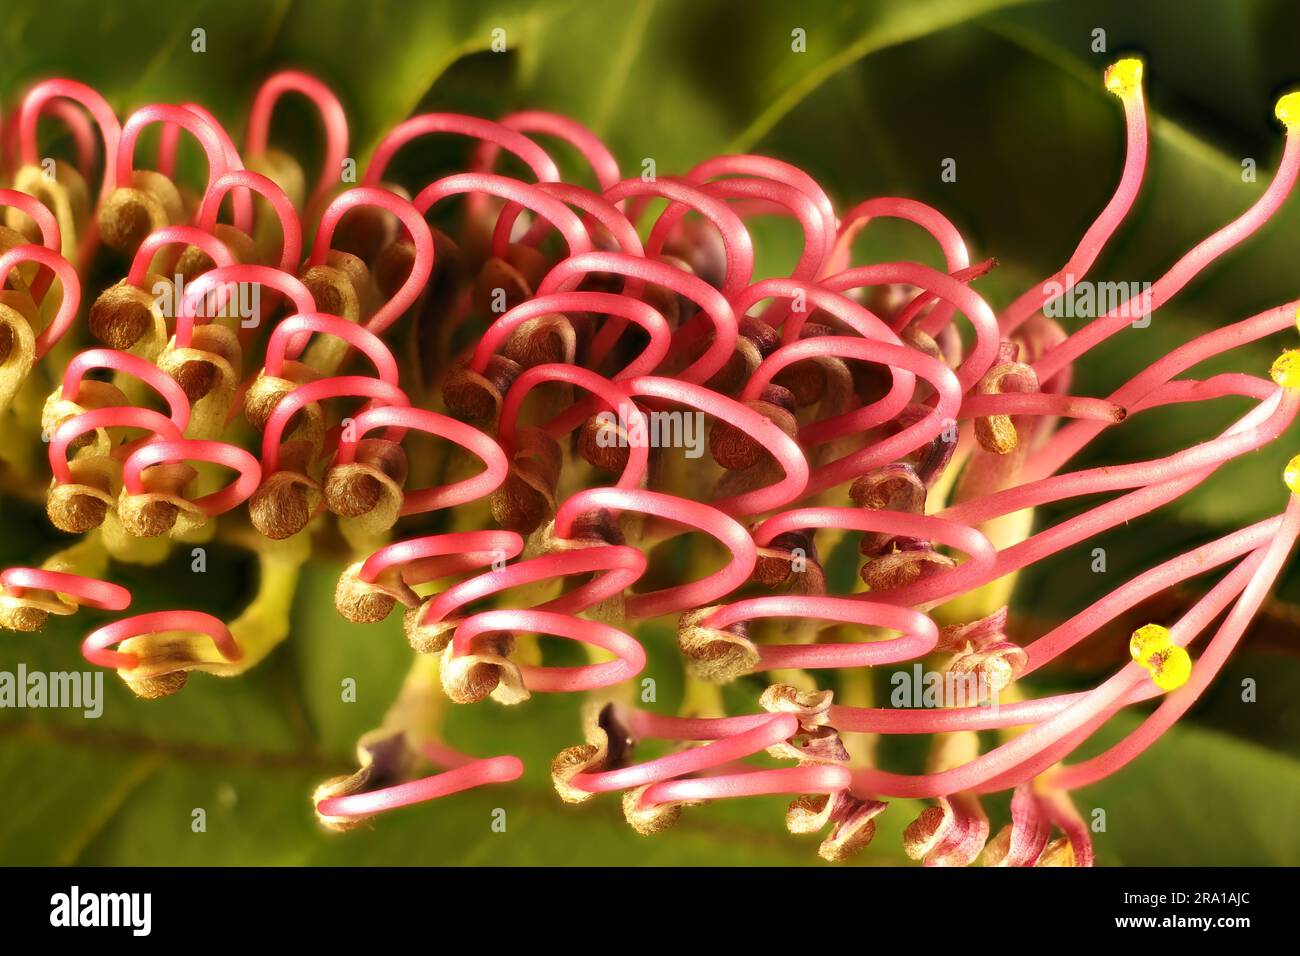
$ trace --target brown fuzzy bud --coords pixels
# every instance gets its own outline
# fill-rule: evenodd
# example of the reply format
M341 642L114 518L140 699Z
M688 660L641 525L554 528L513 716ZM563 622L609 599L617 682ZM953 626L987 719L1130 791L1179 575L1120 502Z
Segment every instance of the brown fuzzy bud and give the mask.
M693 273L716 289L721 289L725 281L727 264L726 247L718 230L707 220L694 217L685 217L678 222L662 249L664 254L681 260L688 264Z
M135 170L132 175L130 184L117 186L101 206L98 213L99 232L103 243L118 252L133 254L140 244L149 233L168 225L185 221L185 208L180 194L169 178L155 171Z
M804 408L821 401L827 389L827 364L834 363L845 364L840 360L832 357L798 362L781 370L772 381L789 391L797 408ZM830 327L811 320L800 329L799 340L830 336L833 331ZM816 312L812 318L818 317Z
M357 517L370 513L385 499L394 507L394 521L403 497L402 487L407 478L407 460L405 452L399 444L382 438L362 439L358 446L354 462L346 465L335 465L328 471L324 492L327 505L333 513L346 517Z
M420 603L420 598L402 579L400 574L391 571L374 582L362 581L359 575L363 562L357 562L347 567L341 574L336 587L334 598L335 607L342 617L354 623L374 623L385 619L399 601L409 608L416 608Z
M551 766L552 780L562 800L568 803L580 803L591 799L595 794L574 786L572 782L578 774L599 772L624 766L636 743L627 724L621 707L613 702L604 703L590 702L582 707L582 721L586 743L561 751L553 760Z
M117 508L118 517L127 533L135 537L148 538L168 533L180 523L180 530L185 531L201 526L207 520L206 515L183 495L184 488L198 475L193 467L183 463L163 463L148 468L141 474L144 492L134 495L128 494L124 488L118 497Z
M554 513L555 497L562 460L562 452L557 442L538 428L522 428L516 432L516 446L506 480L490 497L490 506L493 517L502 528L529 535Z
M493 420L499 412L506 392L523 369L517 363L502 355L494 355L489 359L483 374L469 369L467 360L458 361L451 366L443 380L441 388L444 401L451 414L466 422L481 423Z
M128 350L152 330L160 341L166 339L166 323L155 296L122 280L104 290L96 299L89 310L88 323L91 333L95 338L114 349Z
M769 450L746 431L722 419L714 420L709 437L709 447L714 460L725 469L736 471L749 469L771 455ZM789 392L779 386L768 386L763 392L759 400L747 403L748 407L774 422L781 430L792 438L797 435L798 425L792 410L792 402Z
M498 633L485 635L475 639L473 649L460 656L455 655L450 644L443 650L440 673L443 689L453 702L462 704L479 702L489 696L500 703L510 705L525 701L530 695L524 686L520 669L507 658L514 646L513 635Z
M6 628L15 631L33 633L43 629L48 620L49 612L45 609L20 603L9 603L0 598L0 628Z
M283 377L268 376L263 369L245 393L243 410L246 421L258 431L265 431L266 424L279 402L297 387L318 378L317 374L307 366L297 362L286 362L281 371ZM323 414L319 404L313 402L299 409L290 419L282 434L283 438L299 438L318 442L323 438L324 430Z
M648 785L624 792L622 803L625 818L635 831L643 835L652 835L667 829L676 824L680 818L682 803L668 803L645 806L641 805L641 798L649 787Z
M189 347L176 347L170 343L159 357L157 364L181 386L193 405L211 393L230 393L238 384L238 372L242 359L242 350L235 332L221 325L207 324L194 327L192 341Z
M369 275L364 262L346 253L330 252L325 264L312 266L303 271L298 277L311 294L319 311L354 321L359 321L369 282Z
M256 529L271 540L284 540L305 529L319 503L321 494L318 483L305 473L288 468L284 468L267 476L249 501L250 520Z
M213 230L213 235L225 245L237 263L259 263L259 258L255 242L248 234L228 224L218 223ZM175 272L181 276L187 285L204 273L216 268L216 263L207 253L195 246L186 246L176 263Z
M741 337L736 340L735 348L721 369L717 372L705 383L708 388L726 395L733 396L739 393L762 361L762 356L757 346L746 338ZM691 356L692 361L699 356Z
M401 237L385 245L375 259L372 269L375 284L381 296L391 298L409 279L415 260L415 245L409 238Z
M975 694L966 696L977 696L979 701L965 700L958 706L969 706L995 698L1018 678L1028 663L1027 653L1019 645L1006 641L993 641L977 649L971 649L954 657L947 666L946 671L961 678L969 678L975 685Z
M567 803L577 803L586 801L594 797L594 793L580 789L571 785L572 779L580 773L599 772L605 769L605 753L599 746L591 744L582 744L562 750L552 761L550 770L553 783L561 799Z
M1032 392L1038 390L1037 376L1031 366L1013 360L1019 347L1011 343L1002 343L999 357L1002 361L987 371L976 386L976 394L993 395L1009 392ZM1012 417L1008 415L993 415L975 419L974 427L975 435L984 450L1001 455L1008 454L1016 449L1019 439Z
M471 306L476 313L489 316L499 316L532 297L532 288L525 276L513 265L497 257L491 257L485 262L474 283L471 298Z
M403 626L409 645L418 653L426 654L442 652L451 642L456 625L456 621L425 622L429 601L427 599L416 606L408 608L403 617Z
M750 671L759 663L758 649L743 632L743 626L738 626L734 630L703 627L702 622L719 609L715 606L687 612L680 616L678 626L678 646L687 660L687 669L690 674L702 680L717 683L727 683Z
M619 475L626 469L630 454L627 433L615 416L608 414L598 414L587 419L578 434L577 447L581 457L595 467Z
M342 832L362 826L370 817L356 816L326 816L319 811L320 804L328 798L371 792L399 784L410 777L417 759L403 732L391 733L381 730L365 735L358 744L359 769L351 775L334 777L318 786L312 796L319 821L328 828Z
M883 591L912 584L935 570L952 567L956 564L952 559L930 548L920 548L909 550L897 551L879 556L865 563L861 572L862 579L874 591Z
M825 726L829 718L829 709L833 702L833 692L829 690L813 691L802 691L792 685L782 684L773 684L766 688L760 697L759 704L765 710L772 713L787 713L797 715L802 728L809 729Z
M186 686L189 672L181 670L162 674L142 677L123 677L124 681L132 692L141 699L152 700L168 697L178 692Z
M811 532L807 530L789 532L779 535L769 545L758 548L758 558L750 578L765 587L774 588L786 583L795 573L796 550L803 563L801 574L817 566L816 573L820 573L815 542Z
M373 262L381 249L392 242L398 231L398 221L393 214L376 206L363 205L352 208L340 219L331 240L332 248L353 255L367 263ZM396 183L384 183L382 187L406 199L410 199L409 193Z
M558 314L549 314L527 320L514 330L505 345L501 353L524 369L540 364L555 363L571 364L574 360L577 342L574 328L565 316Z

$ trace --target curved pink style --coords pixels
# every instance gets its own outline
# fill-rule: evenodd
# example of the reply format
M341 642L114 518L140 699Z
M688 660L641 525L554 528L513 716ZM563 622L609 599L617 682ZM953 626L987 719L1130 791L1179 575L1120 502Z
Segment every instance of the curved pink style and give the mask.
M161 123L181 128L193 135L203 149L208 161L208 176L205 192L218 179L230 170L226 148L221 136L208 120L186 107L163 104L152 104L140 108L130 115L122 129L115 156L115 182L120 185L130 183L134 167L134 153L138 137L148 126ZM236 226L246 232L251 232L251 201L244 210L236 212Z
M620 251L636 256L644 255L643 246L635 228L614 203L609 202L601 195L571 184L555 182L543 182L533 185L535 189L581 211L608 231L618 245ZM507 255L515 223L525 207L520 203L507 201L498 215L492 236L491 253L501 259ZM522 241L535 245L545 236L549 220L534 222L525 235ZM487 199L482 193L471 193L469 199Z
M280 399L264 426L261 458L264 475L271 475L279 470L280 449L283 432L295 414L309 404L336 398L348 397L372 399L388 405L409 406L409 400L404 392L395 386L381 380L362 376L336 376L309 382L299 386Z
M495 196L531 210L548 220L563 235L571 256L591 251L591 242L585 226L566 204L535 186L502 176L484 173L462 173L448 176L429 184L418 193L412 203L421 216L427 215L430 209L443 199L466 194L481 194Z
M799 730L798 719L791 714L770 714L751 728L717 738L702 746L681 751L637 765L611 770L576 774L569 782L571 786L592 793L621 791L668 781L686 775L724 766L786 741ZM691 739L711 739L701 737Z
M332 187L341 174L348 153L349 131L346 114L338 98L325 84L315 77L297 70L283 70L269 76L257 90L249 111L245 145L250 156L261 156L267 152L272 114L277 103L284 94L292 92L305 96L316 108L324 127L325 145L322 169L306 205L310 206Z
M55 482L68 485L74 481L67 457L68 446L80 436L100 428L138 428L150 432L145 442L159 439L177 441L184 435L172 419L149 409L120 406L79 413L60 423L51 437L48 456ZM123 446L128 452L139 446Z
M644 415L622 388L599 375L576 366L553 363L534 366L524 371L511 386L503 401L498 430L498 437L508 456L513 456L517 422L524 400L534 387L547 382L561 382L576 386L592 393L598 404L615 414L619 425L625 424L630 432L639 428L642 434L646 433L646 420ZM649 450L647 443L630 441L628 445L628 459L617 485L621 488L636 488L644 481L648 470ZM548 423L545 429L552 437L559 438L570 433L582 420L568 414L560 424Z
M480 458L485 464L484 472L447 485L405 492L400 515L419 514L472 501L490 494L497 489L506 478L508 467L506 455L494 439L473 427L435 412L403 405L387 405L369 409L358 414L339 442L335 464L345 464L354 462L358 444L364 435L375 428L388 427L416 430L451 441Z
M108 649L133 637L177 631L202 633L209 636L220 654L228 661L238 661L242 654L229 630L223 622L209 614L187 610L171 610L137 615L108 624L90 633L82 643L83 657L90 663L107 668L131 670L140 664L138 655Z
M0 207L10 207L18 210L30 218L40 231L43 245L52 252L60 253L62 248L61 231L53 213L41 202L32 196L16 190L0 188ZM47 270L40 270L30 286L31 294L38 305L43 299L53 279L53 273Z
M435 775L373 791L327 798L316 803L316 812L325 818L348 817L365 817L381 812L411 805L485 785L510 782L519 778L523 772L523 764L515 756L499 756L473 761Z
M622 592L640 578L646 568L646 556L638 549L623 545L602 545L575 551L553 553L481 574L451 587L429 600L420 623L429 624L450 620L456 611L486 597L520 586L555 578L599 572L598 577L558 598L540 605L536 609L576 614Z
M37 139L37 121L49 104L57 100L69 100L85 108L93 118L103 138L105 154L108 160L99 195L101 200L107 197L116 184L111 160L116 156L121 132L121 126L113 109L97 91L85 84L70 79L51 79L35 84L24 96L17 119L21 161L26 165L39 165L41 157Z
M80 305L81 295L81 284L75 267L57 252L43 246L23 244L14 247L0 255L0 283L7 282L12 269L25 262L34 262L51 270L62 284L62 299L55 315L48 325L35 339L35 351L37 359L43 358L53 345L59 341L72 325Z
M644 350L615 376L613 380L653 372L668 355L671 345L671 329L661 313L642 301L608 293L589 291L571 291L537 296L519 304L494 321L476 345L469 367L480 374L484 372L491 357L505 345L514 331L525 322L551 313L592 312L627 319L648 332L649 340Z
M625 180L606 190L603 197L610 202L617 202L636 196L661 197L690 208L709 220L720 234L725 252L726 265L721 294L731 301L748 285L753 276L754 256L752 241L742 221L725 202L704 190L681 182L668 179L645 180L638 177ZM648 256L656 255L666 235L652 233L646 247Z
M357 575L364 582L375 583L392 569L399 569L403 582L413 585L435 580L448 574L485 566L499 560L503 562L519 556L524 548L523 538L514 531L487 530L430 535L393 543L377 550L364 561Z
M380 335L416 301L432 273L435 252L432 235L422 216L411 203L384 189L358 187L342 193L328 205L321 217L308 265L315 266L325 264L334 232L345 213L359 207L374 207L394 215L404 226L414 245L415 257L410 273L402 286L390 299L377 309L365 324L368 330Z
M612 686L636 677L643 669L647 660L641 644L624 632L607 624L549 611L503 609L482 612L468 617L457 625L452 645L454 656L462 656L471 652L475 639L485 634L504 632L525 632L566 638L611 652L616 655L615 661L574 667L548 667L523 665L519 667L525 688L531 691L549 693L578 692Z
M738 325L735 313L724 296L700 279L664 263L619 253L592 252L567 258L555 266L539 284L536 294L540 296L573 289L590 273L610 273L643 282L660 285L695 302L713 325L713 341L701 356L676 375L682 382L697 383L706 381L721 369L734 351L738 334ZM599 337L592 350L601 348Z
M399 383L399 371L395 357L379 337L365 328L347 320L327 313L310 311L296 313L279 320L267 341L264 365L265 374L272 377L280 377L295 341L315 335L328 335L341 339L360 352L373 364L379 379L396 387ZM296 351L300 353L304 349L300 346Z
M194 324L198 317L214 317L229 301L240 285L257 285L269 287L291 299L298 313L314 313L316 309L315 301L307 287L292 274L272 267L246 264L213 268L202 274L185 286L175 325L174 343L177 348L187 348L192 345ZM259 302L254 302L254 315L241 317L240 328L249 329L260 327L262 316Z
M113 583L81 575L28 567L12 567L0 572L0 587L12 594L19 594L26 590L44 590L73 597L78 605L100 609L117 611L126 609L131 604L131 595L125 588Z
M617 161L599 138L583 125L565 116L540 110L527 110L506 115L498 121L501 126L521 133L547 135L561 140L576 148L591 168L602 190L607 189L620 180L621 176ZM476 148L470 164L474 170L491 170L502 146L493 140L483 139Z
M1040 382L1045 383L1078 357L1141 317L1152 314L1173 298L1207 266L1252 235L1277 213L1289 195L1300 172L1300 134L1288 134L1278 169L1264 194L1245 212L1190 250L1150 287L1079 329L1032 365Z
M600 510L633 511L664 519L687 528L703 531L718 540L731 554L731 560L721 569L700 580L629 597L626 603L627 614L632 617L653 617L707 604L733 591L747 581L756 564L757 554L753 540L742 525L716 508L675 496L637 488L599 488L578 492L566 500L556 511L555 534L563 538L571 537L577 519L587 512Z
M302 226L293 204L280 186L266 176L244 169L237 169L223 174L210 184L203 197L196 219L196 226L210 233L215 227L221 204L226 195L236 189L255 192L266 200L279 221L282 239L279 268L291 274L295 272L300 262L302 251Z
M106 369L130 375L150 386L168 404L171 420L181 433L189 424L191 409L188 397L175 379L164 373L154 364L129 353L112 349L101 348L86 350L76 355L66 367L61 385L61 394L66 401L78 402L81 384L88 372L97 369Z
M155 256L163 249L171 245L194 246L210 257L218 268L234 266L238 263L226 243L211 233L195 226L176 225L162 227L150 233L141 243L134 256L126 278L127 284L143 290L143 285Z
M131 496L145 493L142 474L145 469L156 464L196 460L220 465L238 472L237 479L219 491L195 499L192 503L210 517L227 512L250 498L261 482L262 470L256 458L245 450L224 442L205 440L180 439L154 442L139 447L124 462L122 479L125 492Z
M961 399L961 387L955 375L945 364L909 347L874 340L834 336L826 336L801 340L782 347L765 359L752 376L743 394L755 393L783 369L800 361L823 356L839 356L899 367L918 375L932 385L938 394L938 400L924 418L888 437L819 467L808 479L804 494L811 495L851 480L873 469L902 458L943 435L947 422L955 422Z
M1126 156L1121 178L1111 199L1085 234L1068 261L1059 271L1023 293L1001 313L998 320L1004 335L1008 336L1042 308L1052 297L1056 286L1064 293L1074 286L1092 267L1105 245L1127 216L1140 190L1147 159L1148 135L1144 98L1139 84L1123 99L1126 121Z
M413 117L396 126L377 146L362 181L362 187L378 186L392 158L402 147L415 138L437 134L456 134L491 143L513 154L527 164L539 181L557 181L561 178L558 169L542 148L523 134L498 123L476 117L447 113L428 113Z

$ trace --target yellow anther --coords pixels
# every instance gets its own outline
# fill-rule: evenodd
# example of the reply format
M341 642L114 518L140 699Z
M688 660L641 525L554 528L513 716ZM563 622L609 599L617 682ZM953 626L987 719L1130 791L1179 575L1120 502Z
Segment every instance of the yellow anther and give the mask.
M1300 90L1283 95L1277 102L1275 109L1275 115L1289 133L1294 132L1300 132Z
M1284 388L1289 389L1300 388L1300 349L1287 349L1275 360L1270 369L1270 375L1274 382Z
M1130 641L1130 653L1134 661L1146 667L1154 654L1166 650L1173 645L1169 630L1165 627L1157 624L1147 624L1134 631Z
M1288 462L1284 469L1283 476L1284 482L1290 491L1294 494L1300 494L1300 455L1297 455Z
M1123 97L1140 88L1143 72L1143 62L1137 58L1129 57L1118 61L1107 68L1104 75L1104 83L1107 90L1118 96Z
M1192 664L1190 657L1185 649L1175 645L1153 655L1147 667L1154 683L1163 691L1173 691L1185 684L1191 674Z

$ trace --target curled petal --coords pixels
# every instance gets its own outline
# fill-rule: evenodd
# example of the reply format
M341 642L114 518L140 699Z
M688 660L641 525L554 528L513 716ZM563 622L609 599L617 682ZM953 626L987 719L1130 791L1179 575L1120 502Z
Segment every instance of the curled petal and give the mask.
M984 854L984 866L1021 867L1034 865L1046 849L1051 829L1051 824L1044 806L1031 781L1020 785L1016 788L1011 803L1011 823L1005 827L989 842Z
M719 609L715 606L684 613L678 621L678 646L687 660L687 667L691 674L703 680L718 683L727 683L752 670L759 663L759 654L756 646L744 634L725 629L702 627L702 622ZM738 626L736 631L743 631L743 626Z

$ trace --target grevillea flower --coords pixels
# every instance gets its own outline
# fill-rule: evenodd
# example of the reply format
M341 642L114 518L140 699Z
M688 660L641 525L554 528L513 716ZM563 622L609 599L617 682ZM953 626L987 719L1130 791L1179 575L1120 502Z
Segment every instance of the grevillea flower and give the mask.
M599 138L567 117L527 110L495 120L439 112L413 116L383 136L357 186L333 181L349 150L348 119L320 80L291 70L269 78L253 98L243 150L202 104L146 104L121 120L93 88L65 79L36 84L10 117L13 181L0 192L0 410L10 435L44 454L5 454L19 481L44 486L50 523L80 538L40 564L0 572L0 626L26 632L85 607L121 614L132 601L113 573L222 532L257 554L261 580L250 606L229 622L180 605L113 619L84 637L85 660L116 672L143 699L180 693L191 671L237 677L291 636L287 614L301 567L324 538L350 552L334 598L343 618L369 625L400 611L414 664L383 724L359 740L357 772L322 783L311 797L322 825L345 831L378 814L473 787L507 785L525 769L513 754L463 755L441 738L446 706L523 706L535 694L585 694L584 742L560 751L550 770L560 801L578 804L616 794L636 831L659 835L698 803L786 794L790 832L821 835L820 856L838 862L868 847L893 797L929 801L904 830L905 853L927 865L1090 865L1094 849L1070 791L1122 770L1179 719L1221 671L1300 536L1300 457L1287 469L1276 515L1152 566L1026 644L1008 602L1017 572L1181 498L1229 462L1279 438L1300 411L1300 350L1285 351L1274 366L1196 377L1198 365L1293 326L1295 301L1189 339L1104 397L1072 394L1071 368L1101 343L1151 321L1191 280L1262 227L1286 201L1300 171L1300 93L1276 104L1287 142L1273 181L1250 209L1190 250L1144 292L1066 333L1050 307L1082 282L1133 206L1146 168L1148 142L1140 60L1122 59L1103 78L1122 106L1128 141L1119 185L1066 262L998 312L975 288L990 269L941 211L907 197L872 197L840 211L811 175L774 157L714 156L675 176L627 178ZM1031 698L1019 682L1156 594L1211 572L1219 579L1175 619L1147 623L1132 633L1131 659L1091 690ZM1254 403L1232 426L1162 458L1068 471L1069 462L1103 431L1137 428L1150 409L1231 397ZM652 619L672 621L688 689L676 715L632 706L648 654ZM910 221L934 239L944 269L907 261L854 264L853 240L881 216ZM274 106L290 92L312 102L326 131L320 175L269 143ZM782 215L798 223L804 246L788 276L757 277L749 218ZM416 138L450 135L470 140L465 169L440 179L397 179L395 158ZM864 675L886 664L937 678L931 707L869 707ZM1107 750L1076 763L1068 758L1119 710L1158 698L1139 727ZM881 767L871 742L881 735L925 735L931 747L922 774ZM78 161L40 167L36 121L45 114L70 127ZM832 594L823 558L847 538L860 557L858 585ZM208 176L197 196L176 177L181 133L203 147ZM544 144L554 139L583 158L585 185L564 181ZM1087 497L1087 508L1044 527L1033 523L1035 507ZM753 705L727 714L716 686L736 683ZM556 666L553 641L581 644L587 663ZM1009 803L1010 824L992 834L986 803ZM136 147L151 126L161 127L156 156ZM523 179L495 171L506 153ZM102 145L103 180L89 183Z

